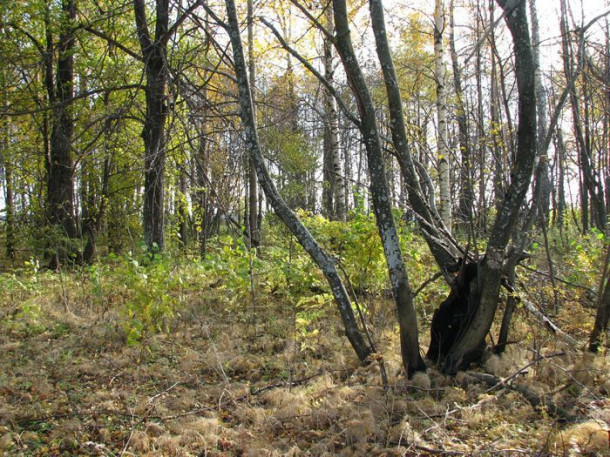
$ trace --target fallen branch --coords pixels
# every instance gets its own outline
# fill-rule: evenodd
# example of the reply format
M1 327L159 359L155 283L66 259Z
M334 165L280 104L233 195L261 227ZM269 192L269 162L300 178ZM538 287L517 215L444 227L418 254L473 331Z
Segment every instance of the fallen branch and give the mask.
M515 391L522 395L530 404L536 410L544 409L551 416L555 418L558 422L563 423L575 422L578 418L555 403L550 395L539 395L524 385L516 384L505 384L501 378L490 374L477 372L465 372L466 386L473 381L481 382L489 386L493 389L498 388L501 386L507 389Z
M554 354L544 355L539 354L536 358L515 372L511 375L503 379L501 379L499 383L489 388L485 393L487 393L502 385L507 385L511 380L515 379L519 375L527 373L527 368L543 360L565 355L565 352L552 353Z
M524 308L540 321L550 332L554 334L567 344L576 349L579 345L578 341L563 331L555 324L551 320L551 319L539 310L531 303L521 298L521 302Z
M286 387L292 387L304 384L308 381L324 374L324 370L314 374L306 377L291 381L278 383L262 387L258 389L255 389L250 392L251 395L258 395L263 392L277 388ZM242 396L237 399L242 399L247 396Z

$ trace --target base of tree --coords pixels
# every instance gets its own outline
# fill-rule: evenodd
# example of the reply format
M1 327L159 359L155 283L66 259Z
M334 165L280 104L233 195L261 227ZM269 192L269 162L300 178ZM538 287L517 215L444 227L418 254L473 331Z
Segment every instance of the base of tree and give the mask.
M446 366L445 362L455 344L459 344L461 338L471 321L477 308L477 289L476 280L478 273L478 262L468 262L463 264L458 274L451 285L451 291L446 300L441 303L439 307L434 313L431 325L431 342L426 357L440 367ZM480 361L486 349L486 345L484 342L478 349L470 354L467 360L462 361L461 366L466 366Z

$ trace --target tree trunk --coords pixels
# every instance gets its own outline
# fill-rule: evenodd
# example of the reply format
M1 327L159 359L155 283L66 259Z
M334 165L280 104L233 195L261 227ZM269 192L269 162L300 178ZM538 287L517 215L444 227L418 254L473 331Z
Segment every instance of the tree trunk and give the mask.
M74 188L72 146L73 129L74 129L71 107L73 95L75 37L73 30L73 23L76 18L76 4L74 0L62 0L62 21L58 43L55 45L52 40L51 24L47 22L47 48L51 53L45 62L46 68L46 87L53 114L51 131L48 164L47 189L47 217L51 226L60 226L63 235L69 238L76 238L78 234L74 208ZM58 55L56 73L53 77L53 54L56 47ZM76 254L72 252L66 252L54 257L61 261Z
M87 264L92 264L95 260L97 256L97 241L106 216L110 195L110 191L109 187L113 153L113 148L110 143L113 126L112 118L108 117L104 123L104 146L105 154L101 179L101 188L97 197L91 188L91 184L88 186L82 185L88 191L87 195L83 198L83 220L82 227L83 235L87 241L83 253L83 262ZM86 182L91 183L98 178L94 177L93 165L89 164L85 167L86 159L81 166L86 169L87 177ZM108 107L109 101L109 93L106 93L104 100L106 107Z
M546 145L548 119L546 90L542 81L542 72L540 66L540 46L539 25L536 4L536 0L529 0L529 6L531 22L532 36L532 46L534 62L536 69L535 76L538 123L538 150L539 158L542 168L540 175L540 180L541 196L540 205L539 224L546 226L548 219L550 208L550 203L551 185L550 181Z
M492 323L498 305L505 249L519 216L519 212L530 184L536 155L537 135L534 65L525 2L519 2L511 8L506 0L498 0L498 4L506 10L505 20L514 41L515 69L519 99L519 119L517 135L517 151L511 174L512 178L499 213L493 225L485 255L480 264L472 286L468 292L468 302L475 312L468 316L463 334L456 339L443 363L443 371L453 373L467 366L478 357Z
M608 280L608 264L610 256L610 247L606 247L605 265L602 272L602 280L600 281L600 285L605 284L602 291L600 287L599 293L598 306L594 326L590 336L589 347L589 352L597 353L599 350L604 338L604 334L606 333L610 319L610 280ZM610 343L607 339L606 344Z
M450 51L453 73L453 79L457 102L457 111L456 115L458 127L458 134L461 159L458 212L457 219L463 232L467 233L473 221L473 207L475 199L473 188L471 150L469 138L468 123L462 83L462 79L455 42L454 17L454 0L450 0L450 9L449 13L450 29Z
M330 219L345 220L346 215L345 204L345 188L339 150L338 127L338 113L335 99L330 90L324 88L324 97L325 116L324 123L324 160L323 204L325 212ZM324 76L329 84L334 87L333 49L333 45L329 37L324 36ZM334 27L332 10L329 6L326 10L326 26L329 33L334 33Z
M373 207L379 232L383 245L395 302L397 308L401 343L401 351L403 366L408 377L424 367L419 351L417 319L413 303L413 297L403 259L396 227L393 217L389 191L387 185L385 168L375 109L365 78L358 63L351 43L348 14L345 0L333 0L336 35L335 45L341 58L351 88L356 98L360 119L360 131L364 141L367 156ZM383 8L381 0L369 0L370 13L379 59L383 69L387 87L387 79L392 77L396 81L394 68L387 41ZM398 99L390 101L393 105L399 104L403 110L397 84L395 88L398 93ZM391 111L391 122L394 126L400 122ZM388 93L389 99L393 95Z
M13 167L13 158L9 157L10 132L8 118L3 118L1 124L2 128L0 134L0 171L4 168L5 194L5 206L6 216L5 225L6 247L5 251L8 259L14 260L16 255L15 224L15 205L14 190ZM1 102L4 113L8 107L8 99L6 75L6 69L0 71L1 84L0 89Z
M438 159L439 181L440 216L447 230L451 232L452 211L450 173L448 133L447 118L446 70L443 40L443 34L445 27L445 15L444 0L435 0L434 25L435 78L436 80L436 101L438 125L437 143Z
M169 17L169 0L157 0L155 14L156 19L154 38L150 34L146 11L145 0L133 0L134 13L138 37L144 59L146 80L145 92L146 110L142 136L145 148L144 161L144 197L143 220L144 238L149 251L162 251L165 245L164 232L164 206L166 150L165 127L168 110L166 95L166 85L168 76L167 59L167 48Z
M502 72L498 69L501 65L496 51L495 40L495 30L491 30L490 35L492 44L491 63L490 100L490 120L491 152L493 163L493 200L496 213L499 213L503 201L504 191L504 172L507 160L505 160L505 143L502 138L503 126L500 105L500 84L504 84L498 74ZM490 0L489 6L490 12L490 22L494 23L494 0ZM479 123L483 122L481 116ZM481 107L481 115L482 117L482 105ZM482 100L478 103L482 104Z
M349 297L335 266L334 259L324 251L279 194L272 181L265 164L260 148L253 107L253 103L240 34L239 24L234 0L226 0L226 5L228 20L228 30L233 50L233 57L240 98L240 116L244 125L247 147L256 167L258 180L275 212L323 272L330 286L338 306L346 334L360 361L364 362L371 353L371 349L367 344L358 328Z
M13 167L11 162L11 158L8 158L7 143L4 137L2 140L3 145L0 154L2 157L5 181L5 203L6 217L5 224L6 246L6 254L9 259L14 260L16 256L15 223L14 185L13 172ZM3 136L9 134L6 131Z
M188 249L190 243L189 224L190 215L189 215L187 199L189 189L188 188L188 174L186 165L183 164L178 167L179 177L179 189L177 205L179 224L180 246L186 252Z
M476 137L472 144L478 144L478 170L479 174L478 187L478 222L477 226L480 233L487 233L488 219L488 210L486 198L487 178L487 148L485 144L486 135L483 109L482 58L482 54L480 46L476 46L475 53L475 69L477 104L477 117L480 121L476 123ZM476 9L476 31L477 43L482 33L480 0L477 0Z
M258 213L258 189L255 164L250 156L248 163L248 235L252 248L260 246L261 236ZM254 56L254 13L253 0L247 0L247 19L248 23L247 27L248 35L248 56L250 91L253 98L255 94L256 67ZM255 109L255 104L252 108ZM254 117L256 120L256 113Z

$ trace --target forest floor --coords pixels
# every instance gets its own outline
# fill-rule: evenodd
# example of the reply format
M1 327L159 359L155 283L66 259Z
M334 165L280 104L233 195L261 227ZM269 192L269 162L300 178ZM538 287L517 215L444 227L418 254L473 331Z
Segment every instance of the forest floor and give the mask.
M15 456L99 455L104 456L366 456L465 455L610 455L610 380L608 355L595 356L567 348L522 309L518 310L511 339L516 340L502 357L493 356L476 370L511 380L495 389L464 374L447 378L433 368L407 382L402 372L391 301L377 297L367 298L369 314L388 375L387 390L382 385L378 363L359 367L343 333L333 303L320 300L320 307L307 318L305 328L291 299L264 292L227 301L228 291L217 281L204 280L184 293L179 311L167 322L170 331L147 335L140 344L128 345L119 308L121 291L109 291L103 300L89 292L88 279L70 274L61 275L40 273L34 293L30 284L4 294L0 307L0 455ZM584 346L588 330L577 323L592 322L592 309L576 306L564 306L553 319ZM515 386L523 386L567 411L575 421L562 424L543 404L535 409ZM422 347L427 346L430 313L420 315Z

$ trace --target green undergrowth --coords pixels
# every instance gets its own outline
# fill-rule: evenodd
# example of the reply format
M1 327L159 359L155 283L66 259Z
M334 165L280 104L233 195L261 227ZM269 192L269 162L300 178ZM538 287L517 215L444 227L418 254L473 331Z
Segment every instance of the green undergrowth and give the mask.
M0 277L0 455L15 456L131 455L144 456L390 456L443 454L452 455L607 455L610 382L608 356L595 356L568 348L520 307L515 316L509 349L503 356L492 356L478 369L505 379L526 368L512 381L550 399L579 418L578 423L560 424L543 408L535 409L517 390L502 388L494 390L461 376L445 377L433 368L407 382L401 368L396 323L381 250L372 217L361 212L349 223L331 222L319 217L302 215L307 226L340 262L358 298L388 375L388 389L383 389L378 363L360 367L343 334L340 319L323 278L299 246L280 228L269 231L261 248L249 250L242 239L228 236L214 238L205 257L136 253L109 256L94 265L70 271L48 272L34 258ZM541 277L550 269L542 246L532 246L532 258L519 273L525 297L547 313L583 346L590 330L603 241L594 235L551 245L558 260L554 273L571 285L559 281L555 291ZM412 284L416 288L435 273L432 259L413 227L402 226L401 237ZM416 296L423 352L428 342L427 332L433 310L447 295L447 287L438 279ZM560 301L556 311L552 305L556 292Z

